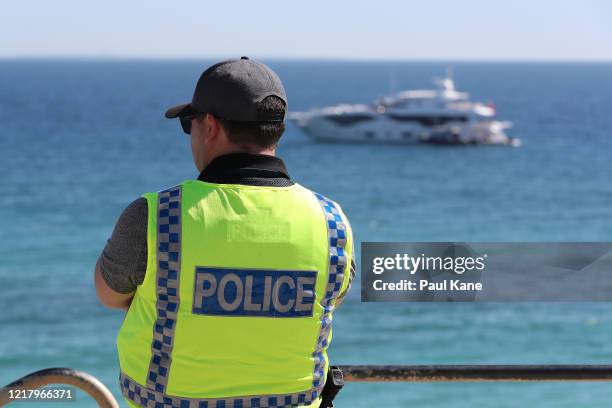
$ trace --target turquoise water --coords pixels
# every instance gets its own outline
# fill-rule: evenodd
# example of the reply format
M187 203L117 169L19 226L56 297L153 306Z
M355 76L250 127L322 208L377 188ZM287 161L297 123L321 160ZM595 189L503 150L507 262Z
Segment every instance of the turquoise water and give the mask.
M63 365L93 373L119 395L115 337L123 314L104 309L96 302L92 280L94 263L123 207L142 192L160 189L195 176L188 141L176 122L162 119L165 108L190 98L196 78L209 61L0 61L0 158L1 164L0 227L0 385L39 368ZM463 148L420 146L356 146L316 144L290 124L279 149L296 181L340 201L351 220L358 241L612 241L612 114L612 64L542 64L462 63L453 65L458 89L469 91L475 100L495 100L500 118L515 121L511 134L524 140L518 149L493 147ZM612 363L612 307L606 304L360 304L358 282L335 317L334 340L329 354L335 364L377 364ZM415 384L349 384L339 397L339 407L545 407L609 407L612 386L604 384ZM291 111L338 102L366 102L394 90L429 87L431 76L444 74L446 63L271 62L287 87ZM81 393L75 406L93 406Z

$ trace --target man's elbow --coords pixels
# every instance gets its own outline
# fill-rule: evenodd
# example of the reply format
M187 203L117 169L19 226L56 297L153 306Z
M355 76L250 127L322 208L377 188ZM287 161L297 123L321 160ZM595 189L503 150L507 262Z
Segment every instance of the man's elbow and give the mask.
M106 307L112 309L116 309L126 311L130 308L131 300L127 300L121 301L119 302L106 299L99 298L101 304Z
M125 299L120 300L110 296L98 288L96 288L96 294L100 304L108 308L115 309L127 310L129 308L130 302Z
M95 270L95 278L96 296L101 304L106 307L116 309L127 310L129 307L134 294L133 293L127 294L123 294L116 292L108 286L103 277L98 263L97 262Z

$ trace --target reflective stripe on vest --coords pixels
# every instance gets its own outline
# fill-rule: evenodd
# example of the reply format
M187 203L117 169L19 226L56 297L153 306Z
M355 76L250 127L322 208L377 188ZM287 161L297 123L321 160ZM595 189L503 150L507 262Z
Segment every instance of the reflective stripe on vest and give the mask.
M325 296L321 302L324 308L324 312L321 321L321 329L313 356L315 360L315 364L313 380L313 388L318 389L322 389L324 385L325 373L325 360L322 352L327 345L328 338L332 323L333 302L337 297L342 286L344 275L344 269L347 263L344 250L346 243L346 226L335 203L322 195L315 192L315 194L324 212L327 224L329 247L329 264L328 279Z
M158 203L157 226L157 274L156 278L157 298L156 306L157 318L154 326L153 341L151 348L152 356L149 366L147 381L147 387L157 392L164 393L167 384L171 361L171 357L179 303L179 286L181 243L181 187L177 186L159 193Z
M153 338L146 386L140 384L122 371L120 378L120 383L123 395L130 401L143 407L235 408L292 407L311 404L318 399L324 386L326 361L324 352L327 347L332 323L332 314L335 300L338 296L343 283L347 261L345 249L347 242L347 227L339 209L334 202L319 194L314 194L323 211L327 227L329 254L327 281L324 295L320 302L323 307L323 313L320 319L320 330L312 356L314 360L312 389L287 394L235 396L224 398L188 398L166 394L166 390L171 369L173 345L179 307L179 287L182 235L181 205L182 195L181 185L158 193L157 223L156 274L156 318L153 330Z
M141 386L135 381L121 372L120 379L122 392L125 397L137 404L144 407L159 408L266 408L288 408L308 404L316 400L318 395L315 391L290 394L257 396L218 398L199 399L179 397L157 392Z

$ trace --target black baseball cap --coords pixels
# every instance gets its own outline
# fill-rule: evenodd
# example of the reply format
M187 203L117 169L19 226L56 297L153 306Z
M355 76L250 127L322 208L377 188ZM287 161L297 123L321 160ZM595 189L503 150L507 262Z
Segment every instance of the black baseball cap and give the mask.
M187 103L175 106L167 110L165 114L166 118L174 118L187 116L196 113L209 113L226 120L250 122L283 122L285 113L258 112L257 103L269 96L276 96L282 99L286 107L287 99L283 85L279 77L270 68L263 64L245 57L239 59L233 59L222 61L213 65L204 71L198 80L191 103Z

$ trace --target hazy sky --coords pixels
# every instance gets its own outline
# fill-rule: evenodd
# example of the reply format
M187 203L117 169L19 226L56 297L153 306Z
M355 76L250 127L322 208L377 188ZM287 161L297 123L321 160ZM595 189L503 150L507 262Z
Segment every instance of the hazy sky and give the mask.
M218 57L247 55L258 58L312 58L465 60L612 60L612 0L437 0L399 1L319 0L299 1L283 0L235 1L105 0L99 1L75 0L3 1L0 11L0 56L163 57Z

